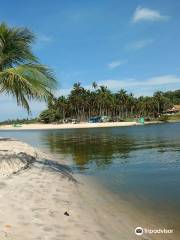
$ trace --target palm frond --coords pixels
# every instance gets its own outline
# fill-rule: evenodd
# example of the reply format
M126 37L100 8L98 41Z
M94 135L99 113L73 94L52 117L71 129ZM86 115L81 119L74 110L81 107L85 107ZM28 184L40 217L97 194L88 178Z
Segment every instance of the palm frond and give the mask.
M56 81L52 71L47 67L43 65L39 64L37 57L32 53L31 46L35 39L34 35L26 28L10 27L3 22L0 26L0 92L4 92L15 97L17 101L17 104L21 105L30 112L29 101L32 99L48 101L47 100L52 97L52 91L56 86Z
M54 77L51 71L46 67L42 65L38 64L26 64L13 68L9 68L1 72L0 73L0 92L4 92L15 97L16 97L17 103L17 104L22 105L26 110L30 111L28 100L34 99L39 100L43 100L47 101L48 99L52 97L52 91L56 86L56 82Z
M34 42L35 38L33 34L26 28L18 28L12 27L14 28L9 28L5 23L1 23L3 24L0 24L0 69L4 68L11 67L18 64L30 62L38 62L38 60L36 56L32 53L31 48L31 44Z

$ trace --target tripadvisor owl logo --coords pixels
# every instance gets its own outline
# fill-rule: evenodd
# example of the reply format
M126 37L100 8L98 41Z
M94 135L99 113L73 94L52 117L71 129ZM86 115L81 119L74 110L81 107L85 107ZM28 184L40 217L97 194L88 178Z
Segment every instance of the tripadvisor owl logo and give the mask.
M136 227L135 232L136 235L143 235L143 228L141 227Z

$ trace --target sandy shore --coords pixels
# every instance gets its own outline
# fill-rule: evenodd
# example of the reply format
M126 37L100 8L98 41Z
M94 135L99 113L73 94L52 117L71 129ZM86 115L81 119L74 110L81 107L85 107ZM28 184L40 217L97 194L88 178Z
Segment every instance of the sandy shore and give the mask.
M120 127L131 126L142 125L142 124L134 122L109 122L105 123L86 123L70 124L72 123L64 124L44 124L40 123L30 124L23 124L19 127L15 127L11 125L4 125L0 126L0 130L35 130L40 129L38 130L49 129L68 129L89 128L93 128L112 127ZM150 122L147 123L150 124Z
M84 179L80 176L72 174L68 166L63 163L63 160L56 161L50 156L28 145L17 140L6 138L0 138L0 231L0 240L20 240L24 239L29 240L61 240L59 239L68 240L118 240L123 238L124 240L135 239L134 230L136 220L132 224L126 210L124 203L118 202L121 211L117 213L117 209L112 199L104 203L100 200L106 198L101 187L96 189L95 185L90 189L86 183L89 179ZM66 211L70 216L65 215Z
M18 240L27 239L25 240L44 239L53 240L66 239L101 239L101 230L99 226L95 224L93 219L87 215L87 210L83 207L82 202L78 195L78 184L74 179L67 166L51 161L47 155L43 154L26 144L15 140L7 139L1 139L0 142L0 225L0 240L8 239ZM63 215L67 211L69 216Z
M41 239L54 240L87 240L118 239L123 234L119 233L119 223L113 223L113 229L116 228L118 230L114 234L103 225L103 218L107 219L106 212L101 210L99 215L96 205L86 199L89 193L88 189L80 179L76 181L68 166L58 162L54 162L50 156L35 149L26 144L16 140L10 139L1 139L0 140L0 228L0 239L16 240L20 240L24 239L29 240ZM127 238L122 239L129 239L129 234L126 234ZM65 215L66 211L70 216ZM101 214L104 218L100 217ZM112 239L112 233L114 236Z

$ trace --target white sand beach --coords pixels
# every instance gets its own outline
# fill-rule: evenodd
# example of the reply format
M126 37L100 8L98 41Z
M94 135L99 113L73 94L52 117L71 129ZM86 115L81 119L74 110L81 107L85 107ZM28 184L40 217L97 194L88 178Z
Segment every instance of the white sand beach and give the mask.
M68 129L89 128L93 128L112 127L120 127L131 126L142 125L141 123L133 122L114 122L96 123L86 123L81 122L83 123L73 124L69 123L65 124L45 124L41 123L29 124L23 124L19 126L16 127L12 125L2 125L0 126L0 130L25 130L48 129ZM145 124L149 124L152 122L147 122L149 123L145 123ZM152 123L154 123L153 121Z
M101 230L100 228L87 213L78 194L78 184L74 179L69 171L68 167L62 164L56 164L49 160L48 156L38 151L24 143L10 139L1 139L0 144L0 213L1 217L0 222L0 240L9 239L17 240L24 239L49 239L101 239ZM66 211L70 216L63 215Z
M75 240L84 239L110 239L105 237L105 231L99 223L96 214L95 208L87 204L80 193L83 186L81 183L76 181L66 165L53 162L46 154L42 153L26 144L12 139L0 139L0 213L1 217L0 222L0 240L9 239L17 240L24 239L30 240L37 239L46 239L50 240L69 239ZM63 214L66 212L70 215L68 216Z

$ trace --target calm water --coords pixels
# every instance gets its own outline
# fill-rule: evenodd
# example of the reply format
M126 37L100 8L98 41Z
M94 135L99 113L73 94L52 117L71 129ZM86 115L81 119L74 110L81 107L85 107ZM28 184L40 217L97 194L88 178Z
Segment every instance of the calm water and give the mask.
M118 195L132 203L136 208L144 214L148 214L148 211L157 218L167 220L167 225L175 228L180 229L180 123L164 124L143 126L116 128L92 129L59 130L27 131L12 131L0 132L0 136L6 136L18 138L27 142L36 147L44 148L52 153L58 154L65 159L72 167L78 173L91 176L100 183L112 193Z

